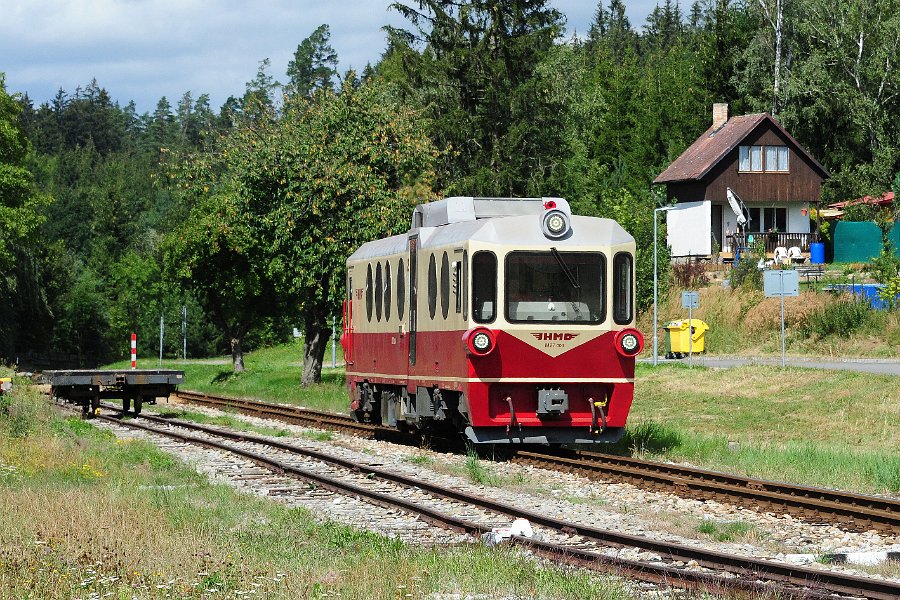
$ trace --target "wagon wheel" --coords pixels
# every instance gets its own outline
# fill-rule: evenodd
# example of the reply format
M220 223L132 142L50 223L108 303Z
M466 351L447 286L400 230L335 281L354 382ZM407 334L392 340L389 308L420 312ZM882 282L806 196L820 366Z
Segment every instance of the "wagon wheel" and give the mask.
M128 412L131 408L131 399L130 397L126 397L124 398L123 399L123 412Z
M100 405L100 399L99 394L94 394L90 400L90 416L92 417L99 411Z
M141 395L139 395L135 397L134 402L134 414L136 415L140 414L142 407L143 399Z

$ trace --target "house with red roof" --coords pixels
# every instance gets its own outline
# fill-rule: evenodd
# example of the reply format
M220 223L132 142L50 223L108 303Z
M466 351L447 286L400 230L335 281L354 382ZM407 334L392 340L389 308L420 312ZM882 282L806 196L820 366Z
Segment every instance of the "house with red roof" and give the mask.
M726 260L757 239L763 239L770 255L778 248L798 248L808 258L811 243L818 242L818 235L810 221L810 206L820 203L822 182L831 175L777 120L767 113L729 117L727 103L713 105L712 125L654 180L654 184L666 185L667 199L677 207L668 212L667 241L673 257L702 258L711 257L717 249Z

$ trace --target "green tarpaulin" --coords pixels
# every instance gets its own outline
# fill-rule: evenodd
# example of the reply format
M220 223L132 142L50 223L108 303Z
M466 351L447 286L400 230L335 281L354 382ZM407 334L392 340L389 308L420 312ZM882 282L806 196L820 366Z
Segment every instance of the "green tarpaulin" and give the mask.
M868 262L880 255L882 248L882 242L881 229L873 222L852 222L838 221L834 223L832 237L834 262ZM894 245L895 252L900 256L900 227L894 223L889 235Z

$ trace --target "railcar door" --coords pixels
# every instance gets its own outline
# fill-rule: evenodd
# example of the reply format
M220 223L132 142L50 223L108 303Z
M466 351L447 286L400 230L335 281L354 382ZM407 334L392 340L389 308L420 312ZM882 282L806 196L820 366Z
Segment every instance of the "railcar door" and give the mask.
M408 337L409 343L408 351L409 365L413 367L416 363L416 342L417 320L417 252L419 237L417 234L409 237L409 270L410 274L409 279L409 333Z
M348 267L346 295L343 305L343 330L341 338L341 342L344 355L345 365L353 365L353 359L353 288L352 267Z

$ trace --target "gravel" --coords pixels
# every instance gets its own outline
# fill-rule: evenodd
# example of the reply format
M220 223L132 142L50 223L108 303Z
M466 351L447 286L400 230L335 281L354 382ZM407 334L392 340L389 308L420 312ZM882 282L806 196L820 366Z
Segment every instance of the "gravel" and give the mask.
M487 486L471 482L466 475L467 457L332 433L331 441L315 441L303 436L309 429L264 419L228 413L247 423L287 430L299 437L278 439L418 478L427 478L429 482L482 495L527 509L559 516L585 525L751 557L766 558L873 577L872 573L843 565L817 563L817 558L828 554L858 552L900 552L900 538L871 531L863 533L845 531L834 525L805 523L788 515L766 513L719 502L684 499L668 494L643 490L631 485L590 480L582 476L509 463L480 462L501 485ZM291 506L304 506L320 519L330 519L414 543L429 545L473 542L472 537L447 532L403 513L367 504L365 510L360 510L359 500L336 495L289 478L276 476L253 464L219 452L175 442L112 425L117 435L150 438L165 450L173 452L213 480L230 485L248 493L267 496ZM719 541L697 531L703 523L721 531L737 521L745 532L736 536L736 541ZM659 560L653 554L633 548L606 548L604 554L638 560ZM223 414L216 410L192 406L190 410L215 415Z

